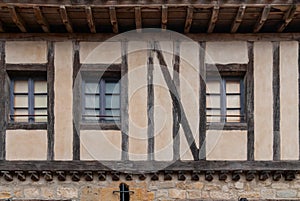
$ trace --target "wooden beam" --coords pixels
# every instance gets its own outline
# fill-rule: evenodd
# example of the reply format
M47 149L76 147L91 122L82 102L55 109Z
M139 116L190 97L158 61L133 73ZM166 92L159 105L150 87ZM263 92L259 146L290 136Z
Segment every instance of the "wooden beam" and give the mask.
M179 108L172 104L173 127L172 129L173 137L173 161L180 160L180 131L179 133L180 125L180 118L181 118L179 114L180 114ZM173 44L173 62L174 60L173 69L173 80L176 88L178 92L178 100L179 102L181 98L180 95L180 69L180 42L176 41Z
M186 21L185 22L184 33L188 33L190 32L191 24L192 26L193 14L193 10L194 10L192 6L188 6L187 9Z
M218 21L219 9L221 7L217 6L214 6L212 10L212 12L209 24L207 31L207 33L212 33L214 29L217 19Z
M200 84L199 91L199 159L202 160L206 160L206 72L205 59L205 55L206 43L204 42L200 42L199 45L199 72L199 80Z
M248 55L249 59L247 71L246 76L245 74L246 80L246 121L248 126L247 133L247 160L252 161L254 160L254 109L254 59L253 46L253 42L248 42L247 47L248 45Z
M129 146L129 127L128 100L128 50L128 42L124 41L122 41L121 46L122 55L121 72L121 106L120 104L121 110L121 125L122 143L121 147L122 151L122 157L121 155L122 160L129 160L128 152Z
M231 28L231 33L235 33L238 29L243 19L243 17L245 13L246 7L245 5L241 5L239 8L234 21L233 22Z
M41 7L34 7L33 10L34 8L34 13L37 20L37 23L42 27L43 31L47 33L50 32L50 27L48 21L47 21L42 13L41 9L39 8Z
M3 23L0 19L0 32L5 32L3 24Z
M266 5L263 10L255 26L254 27L253 32L255 33L259 32L261 28L262 28L268 17L271 9L271 5Z
M66 8L65 6L60 6L60 10L59 8L61 18L63 23L64 24L66 29L69 33L73 33L73 30L71 21L69 19Z
M141 11L141 7L135 7L135 19L136 29L141 29L142 27L142 20Z
M161 23L161 28L165 30L166 29L167 29L168 14L168 7L166 5L162 5L162 6L161 10L162 8Z
M148 47L148 52L147 71L147 112L148 122L147 131L148 143L147 152L148 156L147 159L150 160L154 160L154 142L155 144L154 131L155 127L154 126L155 123L154 118L154 90L153 77L154 65L153 56L154 46L153 42L149 42Z
M280 160L280 155L281 155L280 151L281 147L280 144L280 54L280 46L279 42L273 42L273 160Z
M300 42L298 42L298 133L299 131L298 136L298 140L299 146L300 144L300 78L299 80L300 76ZM300 146L299 147L299 161L300 159Z
M13 6L9 6L8 9L9 7L9 11L12 18L13 22L17 25L21 32L27 32L27 30L25 26L25 23L22 18L16 11L15 7Z
M90 29L91 34L92 33L96 33L96 27L94 21L93 13L91 8L92 7L89 6L85 7L85 10L87 19L88 25Z
M178 110L180 118L180 123L184 132L187 141L194 159L195 160L199 160L199 149L198 149L191 129L184 109L182 104L179 98L179 94L174 82L171 77L169 70L168 70L166 62L164 58L158 42L154 42L155 48L155 50L157 54L157 56L162 73L168 87L169 91L172 101L173 105L178 108Z
M295 15L297 7L296 5L291 5L288 11L284 14L283 18L283 22L281 26L277 29L277 32L283 32L284 30L289 24L292 20Z
M7 102L8 90L6 87L6 80L7 78L5 68L5 43L6 42L2 41L0 43L0 94L2 94L0 97L0 144L0 161L3 160L5 160L6 154L6 134L7 116Z
M115 7L114 8L113 6L109 8L110 21L112 26L113 33L117 33L119 32L118 29L118 24L116 12Z

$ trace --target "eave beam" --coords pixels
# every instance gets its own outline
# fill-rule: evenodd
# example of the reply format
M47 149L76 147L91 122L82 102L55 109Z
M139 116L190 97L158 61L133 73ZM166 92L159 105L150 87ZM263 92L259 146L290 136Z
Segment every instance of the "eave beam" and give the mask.
M142 27L142 20L141 11L141 7L135 7L135 19L136 29L141 29Z
M194 10L192 6L188 6L190 7L187 7L187 12L185 24L184 31L184 33L188 33L190 32L191 24L192 26L193 14L193 10Z
M92 7L89 6L85 7L85 10L87 19L88 25L90 29L91 34L92 33L96 33L96 27L94 21L93 13L91 8Z
M69 33L73 33L73 30L72 25L70 21L67 13L66 8L65 6L60 6L60 13L62 21L64 24L66 28L66 29Z
M161 24L161 28L165 30L166 29L167 29L168 14L168 7L166 5L162 5L162 14L161 21L162 19Z
M115 7L110 7L109 10L110 17L110 21L112 26L113 33L117 33L119 32L118 28L118 24L116 12Z
M43 15L41 10L40 7L34 7L34 13L37 20L37 22L42 28L44 32L49 33L50 31L50 27L48 22Z
M212 33L214 29L217 19L218 21L219 9L220 7L216 5L216 6L213 7L211 18L209 24L207 31L207 33Z
M268 17L271 9L271 5L266 5L263 10L260 17L255 26L253 30L254 34L255 33L259 32L261 28L262 28Z
M22 32L27 32L27 30L25 26L25 23L20 16L16 11L15 7L13 6L9 6L8 9L9 7L9 11L13 21L18 27L21 31Z
M240 6L235 19L231 27L231 33L235 33L238 29L243 19L243 17L245 13L246 7L245 5L242 5Z
M277 32L283 32L284 30L292 20L296 12L297 6L295 5L291 5L289 9L285 14L283 18L283 22L284 21L282 25L278 28Z

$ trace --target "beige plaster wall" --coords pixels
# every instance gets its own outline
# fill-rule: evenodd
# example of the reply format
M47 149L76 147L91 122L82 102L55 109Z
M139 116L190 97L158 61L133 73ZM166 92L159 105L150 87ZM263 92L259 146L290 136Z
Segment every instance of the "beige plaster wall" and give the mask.
M209 130L207 131L206 140L206 148L207 160L247 160L247 131L242 131L236 130L228 131Z
M180 89L181 99L183 106L185 112L197 146L199 145L199 81L199 47L198 43L194 42L185 42L181 44L180 55L181 59L180 68ZM193 160L193 157L186 139L184 132L181 127L180 132L180 158L183 160Z
M156 54L154 54L154 70L153 74L154 90L154 120L155 118L154 133L155 137L154 154L155 160L173 160L173 153L172 130L172 121L173 123L172 114L172 101L168 89L167 85L162 74ZM163 53L164 57L169 69L170 74L173 75L173 68L172 63L173 55L173 42L163 41L165 42L160 42L161 49Z
M47 63L47 42L45 41L7 41L5 46L6 56L6 63L20 64L23 63Z
M45 130L7 130L6 133L6 159L9 160L46 160L47 158L47 131Z
M121 160L121 132L119 131L111 131L91 130L81 130L80 139L80 159L83 160Z
M273 47L271 42L255 42L254 45L254 122L254 156L255 160L273 160L273 90L272 86L273 78Z
M205 59L206 63L213 64L219 64L240 63L248 63L248 59L247 42L239 41L229 41L227 42L207 42L206 45L206 55Z
M299 156L299 137L298 116L299 118L298 109L298 51L298 42L294 41L288 42L281 42L280 45L280 123L281 155L281 159L286 160L298 160Z
M121 63L121 42L81 42L80 45L80 61L81 63L90 64L105 63L103 64Z
M55 160L72 160L72 153L73 131L73 123L72 115L73 117L72 104L72 88L73 63L72 52L72 42L56 42L55 45L55 58L54 62L55 70L55 80L54 84L55 98L54 103L55 101L54 113L55 117L54 130L55 137L54 150L54 156Z
M147 111L147 42L128 42L128 86L129 108L129 160L147 160L147 151L148 143L147 128L148 124Z

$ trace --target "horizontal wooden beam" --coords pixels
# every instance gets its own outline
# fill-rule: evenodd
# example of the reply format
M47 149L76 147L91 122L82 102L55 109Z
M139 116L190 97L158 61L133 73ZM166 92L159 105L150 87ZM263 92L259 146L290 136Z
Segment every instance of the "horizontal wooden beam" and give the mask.
M192 26L193 14L193 9L194 11L193 7L189 6L188 8L187 6L187 12L185 24L184 31L184 33L188 33L190 32L191 24Z
M36 1L28 0L22 0L22 4L17 0L10 0L0 3L0 6L16 5L29 6L37 5L40 6L57 6L61 5L70 6L86 6L87 2L86 0L47 0L46 2L43 0L34 0ZM186 6L190 5L207 6L215 5L215 1L207 0L170 0L166 2L164 1L160 1L144 0L143 3L144 5L151 6L155 5L162 4L177 6L182 5ZM243 1L243 4L254 6L261 6L266 4L281 5L287 5L292 4L296 1L292 0L252 0L250 1ZM90 5L99 6L122 6L141 5L136 3L136 1L117 1L119 2L114 1L90 0L92 1L88 1ZM241 4L241 0L218 0L217 3L221 6L235 6Z
M65 6L60 6L60 9L59 9L62 21L66 28L66 29L69 33L73 33L73 30L71 21L69 19L66 8Z
M220 7L218 6L214 6L212 12L209 24L207 31L207 33L212 33L214 29L216 23L218 19L219 11Z
M271 5L266 5L263 10L253 30L254 34L255 33L259 32L261 28L262 28L268 17L271 9Z
M242 72L246 72L247 70L247 65L249 64L239 64L234 63L230 64L206 64L206 71L209 72L209 71L214 72L216 71L221 72L237 72L235 71Z
M250 170L255 171L300 171L300 161L172 161L174 162L168 161L0 161L0 171L109 171L113 170L121 172L131 172L135 173L142 172L150 172L163 170L172 171L246 171Z
M45 64L6 64L6 70L11 71L41 71L46 72L47 70L47 65Z
M94 21L93 13L91 8L92 7L88 6L85 8L87 20L89 28L90 28L90 32L92 33L96 33L96 27Z
M127 40L142 41L148 40L165 41L173 40L182 41L192 41L190 40L199 41L238 41L295 41L300 40L300 33L241 33L236 34L222 33L214 33L208 34L204 33L194 34L185 34L186 38L177 33L169 33L166 35L161 34L159 31L155 33L144 33L137 35L137 33L127 33L126 36L119 36L115 38L116 34L108 33L98 33L94 34L82 33L70 33L72 34L64 33L0 33L0 41L33 41L40 40L63 41L67 40L88 41L95 41L100 42L108 40L113 41L121 41L125 39Z
M293 6L290 6L289 10L286 12L283 18L283 22L281 26L278 28L277 32L281 32L284 31L284 30L292 20L296 12L297 6L295 5L291 5Z
M113 33L117 33L119 32L118 28L118 24L116 12L115 7L114 8L113 6L109 8L110 21L112 26Z
M8 9L9 7L9 11L12 18L13 22L17 25L21 32L27 32L27 30L25 24L25 23L22 18L16 11L15 7L13 6L9 6Z
M48 21L47 21L42 13L41 9L39 8L41 7L34 7L34 13L37 20L37 23L42 27L43 31L47 33L50 32L50 27Z
M238 29L243 19L243 17L245 13L246 7L245 5L241 5L238 10L235 20L234 20L232 25L231 28L231 33L235 33Z

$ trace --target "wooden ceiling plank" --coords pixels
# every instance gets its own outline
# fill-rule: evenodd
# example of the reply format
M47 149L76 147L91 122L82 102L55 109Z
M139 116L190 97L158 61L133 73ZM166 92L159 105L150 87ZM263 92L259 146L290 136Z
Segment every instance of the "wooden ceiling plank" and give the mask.
M166 28L167 30L168 15L168 7L166 5L162 5L162 9L161 24L161 28L165 30Z
M268 17L271 9L271 5L266 5L263 10L258 21L257 22L253 30L254 34L255 33L259 32L261 28L262 28Z
M13 21L18 27L21 31L22 32L27 32L27 30L25 26L25 22L23 21L21 17L16 11L15 7L13 6L9 6L8 9L9 7L9 11Z
M112 26L113 32L113 33L117 33L119 32L118 29L118 24L116 12L115 7L110 7L109 9L110 21Z
M90 29L91 34L92 33L96 33L96 28L95 24L92 10L90 6L86 6L88 7L85 7L85 10L87 19L88 25Z
M50 27L48 22L45 18L40 8L41 7L34 7L33 10L34 8L34 12L37 22L42 28L44 32L49 33L50 31Z
M293 18L295 15L297 7L296 5L291 5L288 11L287 11L283 17L283 21L284 21L279 27L277 30L277 32L283 32L284 30L289 24L293 19Z
M189 6L187 9L186 21L185 22L184 33L188 33L190 32L191 24L192 26L193 14L193 10L194 10L192 6Z
M136 29L142 29L142 20L141 11L141 7L135 7L135 19Z
M73 30L72 25L69 19L66 8L65 6L60 6L60 10L59 8L61 18L64 25L65 25L66 29L69 33L73 33Z
M231 27L231 33L235 33L238 29L243 19L243 17L245 13L246 7L245 5L242 5L240 6L235 19Z
M220 7L216 5L213 7L213 8L209 24L207 31L207 33L212 33L214 29L216 22L218 19L219 13L219 9Z

